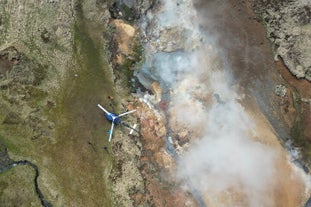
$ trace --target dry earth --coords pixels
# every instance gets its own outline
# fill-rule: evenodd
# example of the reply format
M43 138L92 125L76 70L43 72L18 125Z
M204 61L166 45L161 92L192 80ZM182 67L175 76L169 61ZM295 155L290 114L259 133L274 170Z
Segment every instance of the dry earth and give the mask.
M244 97L241 102L255 123L257 133L254 138L256 140L275 149L278 153L279 157L277 162L276 173L279 175L270 189L265 194L267 198L272 199L276 206L302 206L306 199L303 176L296 172L296 167L291 163L292 159L284 148L285 144L292 134L291 129L297 116L294 101L288 93L286 97L288 103L278 96L276 92L278 85L289 84L280 76L278 64L274 62L272 53L270 43L265 37L265 28L258 20L252 9L252 2L247 2L229 1L220 3L211 1L203 1L196 5L199 12L206 21L202 23L203 28L207 30L211 35L217 35L217 42L224 50L232 69L233 77L233 87L237 88ZM159 36L160 41L154 43L156 47L168 52L174 51L180 49L180 43L179 39L174 39L174 44L170 44L169 36L164 30ZM181 141L189 135L185 130L181 130L182 126L170 125L175 132L180 134ZM157 104L160 92L154 84L150 88L155 94L155 101ZM225 201L238 203L242 201L229 199L230 193L228 197L218 198L223 201L220 206L224 205ZM214 206L218 206L219 200L214 203L210 200L206 198L206 202ZM161 101L159 107L166 110L165 101ZM178 32L174 27L167 33L172 34ZM180 148L184 148L180 145L180 140L174 143ZM153 38L151 33L145 32L151 36L149 40ZM155 134L153 139L157 141L157 135ZM309 87L306 81L305 86ZM286 104L287 109L283 109ZM292 176L292 180L287 178ZM204 100L208 103L209 99ZM161 44L164 42L168 44Z
M10 156L15 159L28 159L36 163L41 170L40 183L43 192L47 199L57 206L198 206L184 184L178 182L174 176L176 168L175 160L165 152L166 120L165 111L167 107L167 102L163 99L155 109L139 95L130 95L134 87L129 80L132 75L132 69L139 66L141 52L136 43L138 35L136 26L129 22L137 19L149 9L153 8L154 1L144 1L140 4L133 3L123 7L104 1L72 1L68 2L48 1L30 1L19 5L1 2L1 59L0 64L2 101L0 138L8 145ZM298 142L306 156L310 155L310 116L311 85L308 81L295 79L285 68L282 62L274 62L270 44L265 37L265 29L253 12L252 1L244 2L231 0L224 3L210 1L198 2L197 7L203 18L216 20L213 24L202 25L203 29L209 30L210 26L219 35L218 42L226 51L235 81L234 84L245 97L241 102L256 123L258 133L253 138L277 149L279 155L275 188L269 189L266 194L273 197L277 206L298 207L301 203L303 192L302 181L298 178L291 176L295 169L291 166L284 148L284 143L293 133L291 129L296 127L300 133ZM120 112L137 107L137 115L124 120L129 123L139 122L140 133L129 136L126 128L116 128L112 144L103 139L105 131L109 126L96 108L96 103L102 103L110 110ZM20 206L25 205L28 195L34 207L38 202L31 187L22 195L24 203L20 205L20 195L16 195L14 187L19 188L18 178L28 186L31 173L25 175L16 169L10 174L0 176L0 199ZM4 76L17 66L49 65L48 74L39 85L31 85L16 87L16 83ZM156 102L160 101L162 90L155 81L152 88ZM280 84L287 86L286 96L275 96L275 87ZM164 45L163 50L170 51L179 48L178 40L175 45ZM188 139L182 139L174 144L181 149L187 145ZM161 35L164 39L180 31L175 28ZM185 138L188 132L184 130L178 130L179 137ZM217 206L206 195L205 201L213 206ZM214 12L205 14L204 10L211 6ZM19 54L27 57L25 62L20 61ZM35 80L37 72L31 72L31 79ZM38 95L39 99L27 99L25 93L32 98ZM38 128L32 129L39 123L45 123ZM24 125L24 119L33 125ZM111 65L106 64L106 59L110 59ZM79 20L79 12L84 14ZM15 114L7 111L20 111ZM101 51L106 44L106 51ZM108 94L114 99L107 99ZM12 133L16 128L19 133ZM212 96L204 101L209 102ZM299 97L296 101L294 93ZM12 90L18 88L17 93Z

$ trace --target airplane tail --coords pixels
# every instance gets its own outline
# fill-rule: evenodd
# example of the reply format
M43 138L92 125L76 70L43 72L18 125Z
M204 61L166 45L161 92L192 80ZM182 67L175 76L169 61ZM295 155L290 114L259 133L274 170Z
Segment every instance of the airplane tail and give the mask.
M131 129L132 132L132 130L136 132L140 135L140 132L136 129L128 125L127 123L121 122L122 125L130 129Z

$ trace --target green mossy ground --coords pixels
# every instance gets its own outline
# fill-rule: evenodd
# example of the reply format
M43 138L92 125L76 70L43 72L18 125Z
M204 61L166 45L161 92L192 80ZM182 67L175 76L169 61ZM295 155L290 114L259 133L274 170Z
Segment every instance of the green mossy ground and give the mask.
M14 160L27 159L34 162L40 169L39 186L46 199L55 206L111 206L110 185L108 178L112 165L113 159L107 138L106 131L110 126L97 106L98 102L108 106L108 95L116 96L113 86L113 75L105 59L101 34L105 30L104 26L85 21L82 10L77 7L77 18L75 23L72 27L73 41L72 65L68 66L65 77L57 80L61 84L58 90L51 90L44 85L50 80L49 71L53 66L42 64L41 61L44 56L37 41L27 41L28 49L37 51L39 55L37 60L33 55L23 54L24 58L0 81L1 83L8 82L0 91L1 100L0 119L0 137L7 147L10 155ZM15 182L16 177L13 171L19 173L19 167L0 176L0 192L5 192L0 195L0 200L5 202L8 197L13 201L21 197L25 198L21 206L32 206L27 203L36 202L37 198L28 192L31 188L24 191L18 191L20 195L16 194L15 188L19 188L19 182ZM33 184L33 173L25 172L27 176L23 176L25 181ZM52 50L58 50L57 45L47 42ZM10 179L4 176L13 176ZM21 74L27 70L26 74ZM103 149L108 146L108 150Z
M33 181L35 173L33 169L28 166L18 166L9 170L4 173L0 174L0 206L11 206L30 207L34 207L41 206L40 201L37 196L35 190L34 182Z

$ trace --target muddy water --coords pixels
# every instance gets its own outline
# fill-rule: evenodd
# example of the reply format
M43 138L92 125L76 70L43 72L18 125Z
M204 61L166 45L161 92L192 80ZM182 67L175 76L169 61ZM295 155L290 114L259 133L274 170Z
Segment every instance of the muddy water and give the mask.
M161 37L147 43L146 50L150 52L141 74L152 80L159 81L163 91L169 91L170 95L169 105L167 111L171 130L177 134L186 130L186 137L179 136L178 139L190 139L192 143L183 155L176 175L184 179L190 179L193 184L200 192L207 206L286 206L291 207L302 206L306 199L306 182L301 169L297 169L290 161L290 157L279 140L287 136L286 130L278 119L279 112L275 106L274 87L281 81L273 67L272 55L269 50L269 45L264 37L264 30L259 23L255 23L251 12L245 4L241 5L234 1L224 2L206 1L196 4L197 14L189 1L173 1L160 8L154 16L158 21L153 22L151 31L155 36L166 29L171 30L177 27L186 32L187 38L181 50L177 37L173 40L162 40L179 46L177 51L163 52L159 43ZM173 141L177 141L177 137L172 137ZM181 34L178 38L183 38Z

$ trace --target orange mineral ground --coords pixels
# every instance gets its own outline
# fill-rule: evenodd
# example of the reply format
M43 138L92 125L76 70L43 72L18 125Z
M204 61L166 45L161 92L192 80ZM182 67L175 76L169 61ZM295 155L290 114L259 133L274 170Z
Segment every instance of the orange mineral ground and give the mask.
M152 176L149 165L143 172L148 182L149 196L159 206L186 206L203 205L217 207L233 206L250 207L272 207L276 206L289 207L303 206L309 195L308 177L301 168L296 167L290 154L285 148L285 142L293 121L294 111L291 96L287 94L289 105L284 111L284 101L275 94L275 87L284 82L272 55L269 43L265 36L265 28L257 21L251 7L251 1L241 3L233 0L221 3L213 1L196 1L194 5L186 1L180 4L164 3L153 14L160 24L149 33L160 34L156 42L149 41L149 53L159 52L149 60L157 67L150 66L159 79L159 83L153 83L150 88L155 94L154 98L149 97L156 109L149 108L143 103L140 111L143 146L146 152L142 160L149 160L156 169L161 169L157 175L162 179ZM172 139L177 153L178 162L165 152L165 140L169 135ZM183 32L172 40L160 35L166 28L170 32L185 31L188 39L184 40ZM172 43L172 47L165 47L165 43ZM168 22L162 21L169 18ZM178 50L183 46L183 51ZM170 183L170 187L164 187Z

